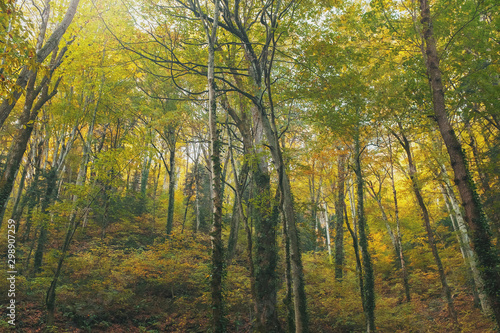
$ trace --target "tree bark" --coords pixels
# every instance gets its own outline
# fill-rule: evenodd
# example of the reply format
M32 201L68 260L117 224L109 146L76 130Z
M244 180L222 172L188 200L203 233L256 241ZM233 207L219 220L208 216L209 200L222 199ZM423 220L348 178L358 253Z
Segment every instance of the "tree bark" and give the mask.
M481 307L484 313L487 314L491 311L487 296L484 291L484 282L478 269L477 259L470 245L470 240L465 222L456 197L454 193L444 167L443 165L442 168L444 184L442 187L443 195L445 195L446 203L449 207L450 218L453 216L457 226L457 235L459 239L459 244L466 262L469 265L474 283L477 292Z
M412 157L410 142L407 139L403 132L400 136L393 132L393 134L397 139L405 150L408 160L409 176L412 183L412 188L421 211L421 214L424 224L426 230L428 243L434 258L438 271L443 290L447 301L449 315L453 321L456 329L458 329L459 325L456 311L453 302L450 289L448 285L445 272L435 243L434 236L430 223L430 217L420 189L420 185L417 174L417 170Z
M57 46L73 19L77 9L80 0L72 0L69 5L64 17L54 30L43 46L39 45L36 54L36 60L37 64L41 64L47 57ZM0 128L2 127L5 121L21 96L22 92L15 92L12 97L12 101L9 102L9 99L4 99L0 105ZM24 89L33 75L34 73L26 67L24 67L21 72L16 82L16 85ZM45 34L45 29L48 22L49 8L47 8L43 15L45 16L42 20L42 28L38 37L39 40L43 41Z
M375 319L375 291L373 267L368 247L368 232L366 224L366 218L364 212L364 199L363 195L364 181L361 168L361 154L359 136L359 130L358 128L355 138L355 169L357 193L357 211L359 235L359 243L361 250L363 262L364 278L364 308L367 324L367 332L376 332Z
M20 127L16 132L13 139L10 150L7 157L7 162L0 179L0 212L4 209L13 187L14 182L20 165L28 144L40 110L44 105L48 101L57 93L57 89L61 79L60 77L55 83L53 89L50 93L48 85L50 81L52 73L60 64L63 56L67 49L62 49L58 54L54 52L50 66L51 70L49 76L44 77L38 86L36 85L37 73L36 71L31 75L26 88L26 96L22 112L19 118Z
M259 332L281 332L282 329L278 320L277 311L277 298L278 278L276 270L278 259L277 237L276 232L279 221L279 209L280 201L272 197L271 190L270 175L267 160L263 153L263 132L262 123L257 107L252 107L252 114L254 127L251 131L247 121L247 115L243 110L241 118L229 104L228 100L224 97L223 104L225 109L233 119L240 132L246 154L251 153L253 164L246 167L252 167L252 181L253 197L251 207L255 230L255 264L253 268L255 273L254 277L255 285L255 309L257 320L255 330Z
M57 188L56 186L57 180L57 171L55 168L51 168L45 175L46 181L46 189L44 197L42 200L41 209L41 214L47 214L47 210L51 202L52 202L53 196ZM42 262L48 235L48 218L44 218L44 220L41 226L40 235L38 241L37 248L35 252L34 261L34 272L37 273L41 271Z
M222 239L222 200L220 152L221 148L220 132L217 125L217 111L216 88L214 73L215 63L215 47L219 17L219 3L215 0L215 5L214 18L210 29L208 20L203 20L208 42L208 64L207 69L209 116L210 146L210 155L211 191L213 207L213 221L210 235L212 247L211 287L212 309L212 326L215 333L226 332L226 321L224 313L223 285L224 269L224 249Z
M353 247L355 255L356 263L356 272L358 277L358 281L360 290L360 294L363 310L365 312L365 304L364 281L362 271L362 267L361 258L359 250L358 238L356 233L350 225L347 210L347 206L344 206L345 223L350 234L353 242Z
M427 0L420 0L421 23L423 24L423 36L425 43L425 60L432 94L434 114L442 137L447 149L454 175L454 181L459 191L465 211L465 219L470 228L473 247L479 262L479 266L485 285L485 289L498 326L500 326L500 257L492 245L490 231L475 184L469 169L462 146L448 118L445 104L444 93L438 54L429 4Z
M77 219L76 202L78 198L75 194L72 198L73 204L73 210L70 216L64 243L63 244L55 273L48 290L46 294L45 302L47 309L47 326L53 326L55 315L56 293L57 283L62 271L63 264L75 233L79 224L83 217ZM87 139L84 143L83 153L83 157L81 161L75 185L77 186L81 186L85 183L87 166L89 160L90 148L90 144L93 134L93 130L95 117L95 113L87 135ZM91 206L89 203L85 209Z
M394 163L393 158L392 145L389 136L389 143L390 165L390 172L391 184L393 196L395 217L396 223L397 247L399 251L398 257L403 277L403 281L405 290L406 301L409 302L411 301L411 295L410 291L409 278L404 255L402 243L402 236L399 215L399 208L395 183L394 170Z
M169 200L168 199L167 217L167 221L166 228L167 236L171 234L173 228L173 224L175 203L175 185L176 179L175 170L176 166L175 162L176 150L176 142L175 133L170 135L174 136L173 142L169 144L169 162L170 168L167 168L168 173L169 177L168 190L168 194Z
M323 206L324 211L322 212L321 213L322 217L319 221L324 220L325 224L326 242L329 259L330 263L332 262L332 257L331 259L332 253L331 248L330 229L329 221L328 208L326 202L325 202Z
M14 204L11 217L12 220L16 221L16 235L18 231L18 229L20 224L19 221L21 217L25 206L27 202L26 200L22 200L22 195L24 188L26 177L30 162L29 158L27 162L24 166L23 171L20 182L17 195Z
M236 186L235 191L235 199L233 207L233 215L231 221L231 225L230 234L228 242L228 261L230 261L234 255L238 240L238 236L241 222L241 220L245 220L245 225L248 224L247 218L244 213L243 208L243 193L245 190L248 178L248 174L250 170L248 163L244 161L239 175L237 174L236 165L234 158L232 145L231 134L229 134L229 151L232 169ZM254 272L252 272L253 277Z
M346 179L345 163L347 155L343 154L340 154L337 160L338 164L337 168L338 172L337 179L337 195L335 203L335 207L336 223L335 228L336 232L335 239L335 278L340 281L342 280L343 276L343 269L345 257L344 252L344 246L343 242L344 238L344 223L343 214L345 203L345 177Z

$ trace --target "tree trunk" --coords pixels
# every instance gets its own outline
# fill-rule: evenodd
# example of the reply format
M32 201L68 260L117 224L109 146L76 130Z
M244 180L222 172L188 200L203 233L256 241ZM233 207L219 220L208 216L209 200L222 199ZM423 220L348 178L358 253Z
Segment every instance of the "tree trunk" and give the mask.
M444 92L439 63L439 57L434 36L430 7L428 0L420 0L421 20L423 27L423 36L425 43L425 60L432 93L434 114L442 137L447 149L454 175L454 181L459 191L465 211L465 219L470 228L473 247L479 262L479 266L485 285L485 291L488 296L498 327L500 324L500 270L500 257L492 246L489 228L475 184L468 167L467 161L461 145L447 115L444 97Z
M42 45L45 35L46 27L48 23L49 7L43 12L42 25L38 38L39 42L37 46L36 55L36 63L41 64L47 57L56 48L67 29L71 23L76 12L80 0L72 0L68 7L64 17L54 30L43 46ZM21 90L24 89L29 82L34 73L25 67L24 66L15 84L22 89L14 93L12 97L12 102L5 98L0 105L0 128L2 127L5 121L21 96L22 94Z
M215 46L217 35L217 31L219 16L219 5L216 0L214 18L210 29L208 20L203 20L208 42L208 64L207 68L209 116L210 146L210 155L211 191L213 207L213 220L212 229L210 234L212 247L211 287L212 309L212 326L215 333L226 332L226 321L224 313L223 287L224 265L224 251L222 239L222 201L220 152L222 143L219 137L220 133L217 124L217 111L216 88L214 75L215 61ZM171 172L174 173L174 168L171 168Z
M169 177L168 190L168 194L169 200L168 199L167 217L167 221L166 228L167 236L171 234L173 227L174 214L175 202L175 183L176 179L175 170L176 166L175 162L176 150L176 145L175 132L173 135L174 136L173 143L170 144L169 153L169 163L170 167L167 168Z
M45 176L46 178L46 190L44 198L42 200L41 209L41 213L45 215L49 206L52 201L55 192L57 188L57 171L55 168L51 168ZM47 227L48 219L44 217L44 220L42 224L34 259L34 269L35 273L41 272L41 269L45 247L47 241L48 231Z
M52 326L54 322L55 312L56 291L58 280L61 274L64 261L70 246L71 242L79 224L83 217L80 217L78 221L76 207L77 196L76 195L72 197L73 205L73 210L70 216L65 238L55 273L46 295L45 302L47 309L47 326ZM87 141L84 142L83 157L81 161L75 185L77 186L81 186L85 183L87 166L89 158L90 147L89 145L91 141L94 121L93 120L87 135ZM90 206L90 202L86 208L86 209ZM95 118L95 112L94 114L94 120Z
M450 217L453 215L457 226L457 236L459 236L459 244L467 264L469 265L482 310L486 315L491 311L491 307L489 305L487 296L484 291L484 282L478 269L477 259L470 245L470 241L467 229L457 198L456 198L445 170L444 166L441 166L445 184L442 188L445 196L446 204L449 205Z
M25 204L24 200L21 200L28 168L30 163L28 158L27 162L24 166L17 194L15 199L11 217L12 220L16 221L16 233L17 233L19 226L19 220L22 214L23 209ZM0 228L1 226L1 222L3 219L3 214L5 213L5 209L0 216ZM19 207L20 203L22 205Z
M399 251L398 257L403 277L403 282L405 291L406 301L409 302L411 301L411 295L410 291L409 278L407 270L402 244L402 238L400 222L399 215L399 208L396 189L395 183L394 170L393 156L392 149L392 145L389 136L389 143L390 165L390 172L391 184L393 195L396 226L397 247Z
M323 206L324 206L324 211L322 212L322 216L323 216L322 220L324 219L325 224L326 242L329 258L330 264L332 261L332 257L331 259L332 254L331 247L330 230L329 221L328 208L326 202L325 202Z
M336 232L335 239L335 278L339 281L341 281L343 277L343 269L345 257L344 252L344 223L343 214L345 203L345 180L346 176L345 165L347 154L339 154L337 161L338 162L337 171L338 169L337 182L337 195L335 203L335 207L336 223L335 228Z
M361 248L363 261L364 279L364 308L367 324L367 332L376 332L375 321L375 299L373 265L372 267L371 257L368 248L368 233L364 211L364 203L363 192L364 182L361 167L361 154L359 138L359 130L358 128L355 138L355 168L357 192L357 211L359 235L359 244Z
M250 172L249 164L244 160L239 176L237 173L235 159L234 161L233 149L231 141L231 134L229 134L229 145L230 143L229 151L232 169L236 186L235 191L235 201L233 207L233 215L231 221L231 225L230 234L228 242L228 261L230 261L234 255L237 244L239 231L241 220L245 219L245 225L248 224L247 218L244 213L243 208L243 196L246 186L249 170ZM247 151L248 148L244 150ZM251 257L251 250L250 255Z
M246 154L251 153L255 161L252 172L253 196L251 207L256 234L255 245L254 275L255 287L255 308L257 319L255 330L259 332L281 332L282 329L278 320L277 311L277 293L278 285L276 268L278 263L278 253L276 233L279 221L279 201L272 197L269 169L266 158L262 153L263 135L262 121L257 107L252 108L254 128L251 132L247 121L247 114L243 111L241 119L229 103L225 97L222 104L234 121L240 132ZM245 167L250 169L250 164Z
M57 88L61 79L57 80L51 93L48 90L48 85L50 78L44 77L38 86L35 85L37 77L37 71L30 76L26 89L26 96L22 112L19 118L19 123L21 126L16 132L13 139L10 150L7 157L7 162L0 179L0 212L4 209L13 187L15 179L32 132L35 125L39 111L47 101L51 99L57 92ZM61 49L59 56L54 52L51 63L51 68L57 67L59 58L63 56L66 51Z
M432 229L430 223L430 219L428 211L421 193L419 181L417 175L417 169L413 162L410 143L402 132L400 137L393 132L393 134L398 140L404 149L407 155L409 170L409 176L412 183L412 188L419 206L421 210L421 214L427 234L428 243L437 266L442 286L447 302L449 315L453 321L456 329L458 329L459 325L456 311L454 307L453 301L441 260L436 246Z
M345 223L353 241L353 247L355 255L356 263L356 272L358 276L358 281L360 290L360 294L363 311L365 311L365 296L364 289L365 291L362 269L361 257L359 252L359 248L358 239L356 233L350 225L348 217L347 208L348 207L344 206Z
M283 229L283 240L285 252L285 275L286 295L283 301L285 305L287 312L287 332L294 332L295 330L294 308L293 305L293 293L292 284L291 267L290 244L290 239L287 230L286 219L282 219Z

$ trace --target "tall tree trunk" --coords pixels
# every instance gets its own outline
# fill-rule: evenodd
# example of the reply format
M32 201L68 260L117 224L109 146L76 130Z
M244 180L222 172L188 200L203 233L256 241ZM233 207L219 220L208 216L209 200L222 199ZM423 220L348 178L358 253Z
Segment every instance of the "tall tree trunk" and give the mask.
M329 258L330 264L332 261L332 257L331 259L332 254L331 247L330 230L329 221L328 208L326 202L325 202L323 206L324 211L322 212L322 216L321 220L324 220L325 224L326 242Z
M485 285L485 289L498 326L500 326L500 257L492 246L490 231L474 181L469 170L468 164L460 142L457 137L448 117L445 104L443 85L439 63L439 57L434 36L432 19L428 0L420 0L420 7L421 21L423 25L423 36L425 43L425 60L432 92L434 113L442 137L447 149L454 175L454 181L459 191L465 211L465 219L471 231L472 244L478 258L479 266Z
M61 78L57 80L52 91L49 93L48 85L50 78L44 77L39 85L36 87L37 71L31 75L26 88L26 96L22 112L19 118L19 122L21 126L16 132L13 139L10 150L7 157L7 162L0 178L0 211L2 211L5 207L13 187L17 173L28 144L40 110L46 102L52 98L57 93L57 89L60 82ZM65 48L58 53L54 53L50 65L52 72L60 63L62 57L66 51Z
M345 203L345 180L346 176L345 165L347 154L339 154L337 161L338 165L337 168L338 172L337 177L337 194L335 204L335 211L336 221L335 228L336 232L335 239L335 278L340 281L342 280L343 276L343 269L345 257L344 252L344 223L343 214Z
M285 277L286 293L285 297L283 301L287 310L287 332L295 332L295 325L293 295L291 268L290 242L287 230L286 219L282 219L283 231L283 240L285 252Z
M224 251L222 239L222 200L220 152L222 143L219 136L220 132L217 125L217 111L216 86L214 74L215 62L215 47L219 17L219 2L215 0L214 18L210 29L208 20L203 20L208 42L208 64L207 68L209 116L210 146L210 156L211 192L213 207L213 221L211 233L210 232L212 247L211 287L212 309L212 326L215 333L226 332L226 321L224 313L223 285L224 267Z
M78 7L79 0L72 0L69 5L64 17L54 30L51 35L43 45L50 12L50 6L47 4L42 15L42 21L36 49L36 62L39 64L43 63L47 57L58 45L60 41L73 19ZM22 90L27 86L34 73L26 67L23 68L16 82L16 86L23 89L16 90L11 98L4 99L0 105L0 129L22 95Z
M357 211L359 235L359 243L361 250L363 262L364 280L364 308L367 324L367 332L376 332L375 321L375 289L374 291L375 285L373 269L371 258L368 248L368 233L364 209L364 200L363 195L364 181L361 168L361 153L359 137L359 129L358 127L355 137L355 169L357 193Z
M391 179L391 184L393 196L396 225L397 249L398 247L399 253L398 258L400 262L400 265L403 277L403 282L405 291L406 301L409 302L411 301L411 295L410 291L409 278L404 255L402 244L402 236L399 215L399 208L395 183L394 170L393 154L392 149L392 145L389 136L389 144L390 166L390 171L389 175Z
M237 173L236 164L234 159L231 135L229 132L229 149L230 159L236 186L235 191L235 199L233 207L233 215L231 221L231 226L228 244L228 262L232 259L236 248L241 220L245 219L245 225L248 224L247 218L244 213L243 208L243 196L246 186L248 178L248 174L250 171L249 164L244 160L239 176Z
M51 202L52 202L53 196L57 188L56 186L57 180L57 171L55 168L51 168L45 176L46 178L46 189L44 197L42 200L41 211L43 215L47 214L47 210ZM41 226L40 233L34 259L34 272L37 273L41 271L42 262L48 235L48 219L44 218Z
M467 228L457 199L453 190L444 166L441 165L444 183L443 190L447 205L449 202L450 218L453 215L458 228L459 244L463 252L464 258L469 266L472 274L473 279L478 295L481 307L484 313L488 314L491 310L487 296L484 291L484 282L479 272L477 259L470 245L470 240Z
M440 185L447 210L452 224L453 230L456 236L460 251L465 263L468 267L468 257L463 243L461 237L459 228L453 211L451 207L451 204L444 187L441 183ZM478 291L478 289L474 280L473 274L470 268L466 270L470 276L468 276L470 282L474 300L474 305L477 309L481 307L481 303ZM482 296L485 296L484 292Z
M316 171L315 160L313 160L312 165L312 171L310 177L308 177L309 189L311 205L311 216L310 220L311 222L311 226L314 231L314 240L313 247L316 252L318 248L319 229L318 226L318 213L317 215L318 207L318 202L316 194L316 180L315 173ZM318 193L320 191L321 185L318 189Z
M30 162L28 157L28 160L24 166L17 194L15 199L11 217L12 220L16 221L16 233L17 233L19 226L19 220L22 214L25 204L24 200L21 200L25 182L26 177ZM0 221L3 219L4 210L1 215L0 217ZM22 205L19 207L20 203ZM1 225L1 221L0 223L0 227Z
M255 284L255 308L257 319L255 330L259 332L281 332L282 329L278 320L277 311L277 300L278 278L276 270L278 259L277 236L276 232L279 222L279 201L272 196L269 170L267 160L263 154L263 134L262 121L257 107L252 108L254 128L252 132L247 123L247 114L243 112L241 119L224 97L223 106L235 122L241 134L245 153L251 153L256 161L252 171L253 197L251 208L256 233L255 244L254 278Z
M176 154L176 142L175 133L172 133L173 141L169 145L169 168L167 168L168 173L169 177L168 190L168 196L167 219L166 229L167 235L171 234L173 227L174 214L175 202L175 185L176 179L175 170L176 166L175 162Z
M360 294L363 310L365 312L365 295L364 290L365 290L363 277L362 270L361 256L360 256L358 240L356 233L350 225L347 210L347 206L344 206L345 223L350 234L353 242L353 247L355 255L356 263L356 272L358 277L358 281L360 290Z
M296 333L307 333L309 329L307 310L307 303L304 285L304 279L300 245L297 227L295 217L295 212L290 181L284 163L276 126L273 117L271 122L263 105L257 104L257 116L262 125L275 166L278 172L279 182L279 187L281 194L280 202L283 208L283 213L284 217L287 221L288 235L290 239L291 270L292 274L295 318L295 325ZM267 89L269 96L271 96L271 88L268 82ZM271 106L270 114L274 116L274 111Z
M72 199L73 203L73 210L70 216L65 238L54 276L48 289L46 295L45 302L47 309L47 326L53 326L55 315L56 293L57 283L62 271L63 264L75 233L79 224L83 218L82 215L78 220L77 218L76 202L78 198L75 194ZM93 134L93 125L94 121L92 123L87 134L87 140L84 142L83 157L81 161L77 178L75 183L77 187L81 186L85 183L87 166L89 159L90 149L90 145ZM92 199L85 209L89 209ZM94 114L94 119L95 121L95 112Z
M141 202L137 212L139 215L144 213L146 211L147 207L146 208L147 200L147 188L151 166L152 161L152 157L149 153L144 159L142 168L141 172L140 187L140 200Z
M403 132L400 136L393 132L393 134L398 140L404 149L407 155L409 171L409 176L412 183L412 188L421 211L421 214L427 234L427 240L437 266L442 286L447 302L449 315L453 321L456 329L458 329L459 325L456 311L453 302L450 289L448 285L443 266L435 243L434 236L430 223L430 217L420 190L420 184L417 175L417 170L412 158L410 142L407 139Z
M227 256L228 264L230 264L234 256L237 244L240 224L241 219L239 213L238 203L238 199L235 194L235 196L232 211L231 219L230 224L230 232L228 240L227 251Z
M256 330L261 333L268 332L280 332L281 330L277 315L277 302L278 278L276 270L278 262L277 237L276 233L279 216L279 211L277 203L280 200L271 196L270 177L268 173L259 168L253 172L254 189L255 193L253 199L256 203L253 210L255 219L255 259L256 267L255 274L257 315L259 316ZM270 207L272 211L266 211Z

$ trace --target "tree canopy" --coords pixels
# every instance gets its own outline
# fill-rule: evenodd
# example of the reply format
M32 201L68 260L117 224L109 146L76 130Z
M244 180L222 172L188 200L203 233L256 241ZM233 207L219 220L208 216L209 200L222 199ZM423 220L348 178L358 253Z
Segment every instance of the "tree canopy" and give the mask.
M30 332L362 332L493 332L500 328L500 63L500 12L495 0L433 1L214 0L32 1L6 0L0 3L0 196L0 248L3 255L0 328Z

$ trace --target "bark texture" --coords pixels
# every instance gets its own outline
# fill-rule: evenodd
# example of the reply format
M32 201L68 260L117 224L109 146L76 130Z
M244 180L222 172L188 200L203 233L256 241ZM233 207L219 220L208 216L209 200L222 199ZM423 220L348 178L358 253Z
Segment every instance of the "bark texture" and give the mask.
M40 64L55 50L64 34L71 23L77 10L78 5L80 0L72 0L69 5L64 17L54 30L43 46L42 45L45 35L46 28L48 23L48 18L50 10L48 4L42 15L42 24L38 38L42 43L38 43L37 47L36 58L37 63ZM4 99L0 105L0 128L2 127L5 121L21 96L23 92L15 92L11 98L12 99L9 103L9 99ZM21 88L25 88L33 74L33 72L26 67L24 67L21 72L15 84Z
M344 223L343 214L345 203L345 165L346 155L340 154L337 161L338 162L337 191L337 196L335 204L335 209L336 221L335 228L336 232L335 237L335 278L338 280L342 280L343 276L344 256L344 246L343 242L344 234Z
M367 324L367 332L376 332L375 321L375 285L373 267L368 247L368 233L364 211L364 195L363 191L364 183L361 166L359 134L357 134L355 140L355 169L356 179L357 201L358 228L359 230L359 243L362 255L364 276L364 287L362 292L364 293L363 306L365 312Z
M425 57L427 70L432 93L434 114L442 137L447 149L454 175L454 181L459 191L465 212L465 219L471 231L472 244L479 262L479 266L485 285L485 290L495 317L496 323L500 328L500 257L492 245L490 231L475 184L469 169L462 146L448 118L445 103L444 92L438 53L433 28L430 6L428 0L420 0L420 6L421 22L423 26L423 38L425 42Z
M434 258L438 271L443 290L447 301L448 311L449 315L454 322L457 329L459 327L457 314L453 302L450 289L448 285L445 272L438 252L430 222L430 217L421 192L421 187L418 179L416 167L413 160L410 143L404 134L399 137L394 133L397 138L404 149L407 155L409 171L409 176L412 183L412 187L419 206L420 207L422 219L426 230L428 243Z

